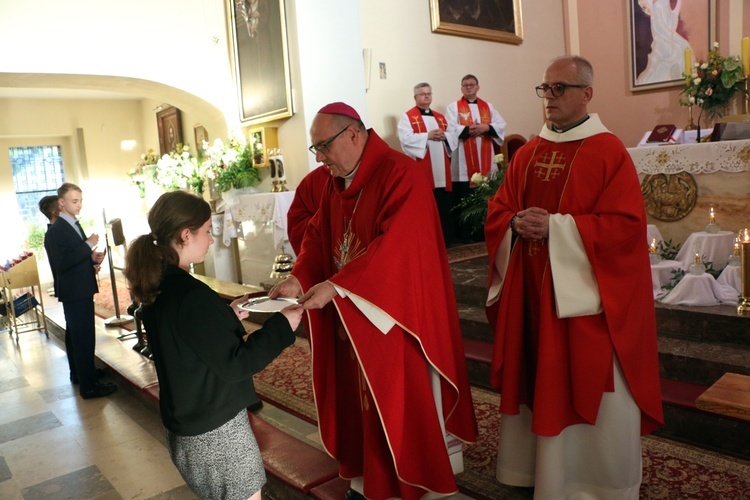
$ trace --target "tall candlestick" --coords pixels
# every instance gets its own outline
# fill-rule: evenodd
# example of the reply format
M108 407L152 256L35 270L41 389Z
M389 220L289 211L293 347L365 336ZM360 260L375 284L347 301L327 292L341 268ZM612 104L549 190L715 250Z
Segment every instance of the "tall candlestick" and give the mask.
M686 75L691 75L693 66L692 63L692 52L691 48L686 48L684 52L685 70Z
M750 77L750 37L743 37L741 43L741 58L742 62L743 74Z
M739 300L739 304L737 310L738 315L750 315L750 229L746 228L740 231L741 243L741 283Z

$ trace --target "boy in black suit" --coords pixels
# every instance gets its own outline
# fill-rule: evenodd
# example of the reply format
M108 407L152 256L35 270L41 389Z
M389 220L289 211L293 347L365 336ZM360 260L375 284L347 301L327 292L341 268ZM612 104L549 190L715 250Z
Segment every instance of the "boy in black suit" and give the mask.
M76 217L80 212L82 204L82 190L73 183L64 183L58 190L60 214L58 219L49 227L45 239L45 244L53 271L58 298L63 304L67 330L69 334L75 371L71 370L71 375L77 375L80 385L79 391L82 397L86 399L108 396L116 390L116 385L109 383L99 383L94 363L95 339L94 306L93 297L98 291L96 279L96 270L104 257L104 252L93 251L99 239L97 234L86 237Z

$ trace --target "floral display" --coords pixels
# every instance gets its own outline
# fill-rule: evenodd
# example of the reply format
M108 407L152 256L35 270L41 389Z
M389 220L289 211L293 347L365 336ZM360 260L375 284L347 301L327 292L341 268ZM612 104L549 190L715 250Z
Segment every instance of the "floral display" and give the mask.
M728 103L737 91L743 91L745 77L742 70L742 65L738 57L731 57L723 58L719 52L719 44L714 42L713 49L709 52L707 61L695 63L691 74L684 73L685 85L681 92L684 97L679 101L682 106L698 105L701 109L701 114L705 111L709 118L715 118L723 116L726 112ZM700 115L697 122L700 123Z
M177 144L175 150L159 159L156 165L154 177L155 182L167 191L183 189L188 189L198 194L202 194L203 192L206 174L206 168L199 164L197 158L189 151L189 145Z
M145 188L147 180L153 180L156 166L158 159L153 149L149 149L147 152L141 155L141 162L137 163L135 167L130 169L127 174L133 184L137 186L139 190L141 198L145 198Z
M498 166L498 170L490 174L489 177L478 173L473 174L470 180L472 186L471 193L460 201L453 210L458 212L458 217L461 224L468 225L471 229L472 234L482 234L487 213L489 199L494 195L504 179L506 169L504 163L504 157L501 153L494 156L494 161Z
M218 138L211 144L204 141L203 145L204 153L202 165L209 176L215 179L219 192L225 192L231 189L239 189L254 186L260 181L259 173L254 166L254 159L259 148L262 156L262 145L253 141L248 142L242 133L237 131L231 133L227 143Z

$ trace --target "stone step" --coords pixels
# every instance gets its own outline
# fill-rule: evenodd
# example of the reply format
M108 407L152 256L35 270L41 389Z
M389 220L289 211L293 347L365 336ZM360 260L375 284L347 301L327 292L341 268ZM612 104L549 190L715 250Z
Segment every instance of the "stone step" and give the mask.
M681 338L672 337L660 334L658 340L661 377L709 386L716 382L724 373L731 372L750 376L750 348L743 345L733 345L715 342L697 341Z
M750 347L750 317L737 315L735 306L727 305L694 307L690 306L669 305L655 302L656 310L657 329L660 337L665 336L680 338L707 343L719 343Z

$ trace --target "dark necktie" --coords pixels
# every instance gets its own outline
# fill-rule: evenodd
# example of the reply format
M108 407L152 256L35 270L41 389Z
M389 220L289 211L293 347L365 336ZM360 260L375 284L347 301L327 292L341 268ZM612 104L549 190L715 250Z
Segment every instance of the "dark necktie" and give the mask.
M86 236L85 233L82 228L79 221L77 219L75 222L76 227L78 228L79 232L84 240L86 240Z

